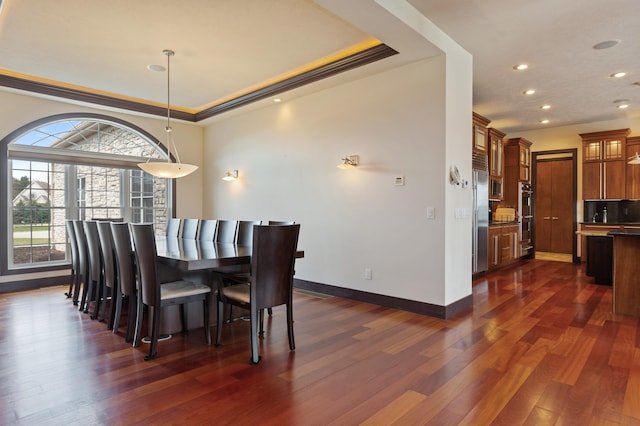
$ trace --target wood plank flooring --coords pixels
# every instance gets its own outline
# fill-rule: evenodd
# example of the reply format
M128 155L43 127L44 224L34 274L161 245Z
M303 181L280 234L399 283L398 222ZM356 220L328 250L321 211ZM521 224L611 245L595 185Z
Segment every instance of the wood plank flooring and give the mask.
M294 310L297 351L289 353L283 309L275 309L261 344L263 359L258 366L249 365L248 322L240 321L224 326L223 347L206 346L201 329L160 343L157 360L143 362L146 345L135 349L123 341L123 331L114 336L103 324L89 319L63 297L63 286L0 295L0 424L43 425L145 424L400 425L640 425L640 329L637 318L611 314L612 288L592 284L579 265L530 259L517 266L493 272L473 283L474 308L453 320L441 320L334 297L315 297L312 293L296 292Z

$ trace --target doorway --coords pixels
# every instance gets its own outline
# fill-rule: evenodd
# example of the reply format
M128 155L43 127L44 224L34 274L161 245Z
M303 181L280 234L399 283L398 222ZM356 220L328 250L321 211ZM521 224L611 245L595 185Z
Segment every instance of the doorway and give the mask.
M564 259L568 261L577 262L577 241L575 233L577 229L577 149L536 152L532 153L532 178L534 190L534 248L536 253L546 258Z

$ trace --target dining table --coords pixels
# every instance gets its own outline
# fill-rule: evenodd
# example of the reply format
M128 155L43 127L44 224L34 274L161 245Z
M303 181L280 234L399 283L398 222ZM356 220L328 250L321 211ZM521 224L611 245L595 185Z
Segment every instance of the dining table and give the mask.
M183 278L191 280L196 280L211 286L214 292L222 283L220 276L217 272L250 272L252 246L241 245L230 243L219 243L212 241L204 241L162 236L156 236L156 260L161 268L160 274L166 279L173 280ZM166 335L175 332L180 329L180 318L176 309L169 307L163 310L161 326L161 333ZM189 319L188 324L195 328L202 327L202 322L198 307L194 305L194 309L189 309ZM214 297L212 297L210 308L212 320L217 318L216 312L217 304ZM296 250L296 258L304 258L304 250Z

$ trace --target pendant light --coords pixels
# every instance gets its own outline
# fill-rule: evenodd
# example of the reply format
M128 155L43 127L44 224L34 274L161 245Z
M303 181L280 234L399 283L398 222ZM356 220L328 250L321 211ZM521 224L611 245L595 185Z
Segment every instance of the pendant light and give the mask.
M179 155L172 134L170 100L170 58L176 54L171 50L163 50L163 54L167 56L167 124L165 128L166 135L167 157L167 162L159 161L140 163L138 165L142 170L154 176L162 178L178 178L186 176L198 169L198 166L182 163L180 161ZM171 146L173 148L177 162L171 162Z

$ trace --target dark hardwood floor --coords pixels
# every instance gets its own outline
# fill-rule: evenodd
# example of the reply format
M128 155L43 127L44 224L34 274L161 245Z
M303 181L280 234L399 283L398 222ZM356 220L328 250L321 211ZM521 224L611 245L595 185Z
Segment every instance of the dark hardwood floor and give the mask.
M83 424L204 424L345 425L359 424L508 425L640 425L640 329L637 318L611 314L612 288L592 284L578 265L530 259L519 266L495 272L473 282L474 310L451 320L441 320L334 297L324 298L296 291L294 310L297 351L289 353L283 309L275 309L262 342L263 361L257 366L249 365L248 321L224 326L223 347L206 346L201 329L160 343L157 360L143 362L146 345L136 349L124 342L123 331L116 335L78 311L63 295L66 287L52 287L39 290L0 295L0 424Z

